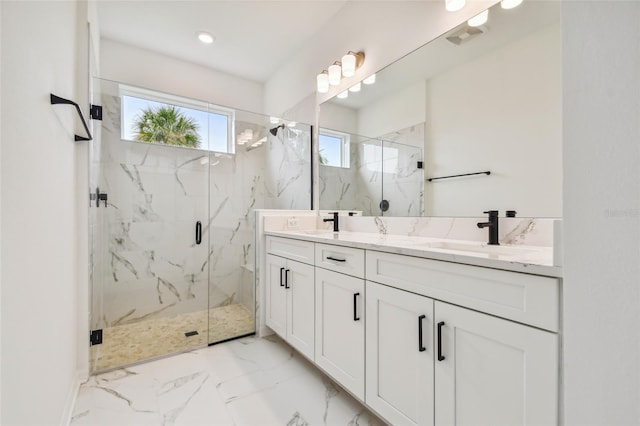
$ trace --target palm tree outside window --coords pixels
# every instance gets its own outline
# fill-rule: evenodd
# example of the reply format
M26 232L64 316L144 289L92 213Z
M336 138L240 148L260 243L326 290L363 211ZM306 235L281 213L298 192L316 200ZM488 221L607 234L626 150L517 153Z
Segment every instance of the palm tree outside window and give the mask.
M234 153L233 127L234 113L232 109L210 104L206 102L171 95L144 89L121 85L120 90L122 113L121 138L125 140L160 144L185 148L198 149L227 153Z

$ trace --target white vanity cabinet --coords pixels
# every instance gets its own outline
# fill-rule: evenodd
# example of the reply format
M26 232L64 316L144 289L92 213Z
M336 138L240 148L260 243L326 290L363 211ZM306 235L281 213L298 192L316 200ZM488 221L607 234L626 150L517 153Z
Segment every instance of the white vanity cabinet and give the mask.
M323 252L330 258L328 267L334 270L315 267L316 289L316 333L315 362L354 395L364 401L365 397L364 381L365 367L364 361L365 351L365 288L364 279L333 271L337 270L347 270L356 275L364 275L364 251L355 249L316 244L316 255Z
M367 305L366 402L394 425L434 424L439 425L471 424L476 425L553 425L558 423L558 341L557 330L559 283L557 279L372 251L367 251L367 280L378 280L386 285L367 281L366 296ZM405 376L404 387L395 382L395 374ZM420 335L425 343L423 354L417 348ZM490 313L483 313L452 304L461 304ZM426 394L421 407L415 394ZM527 322L523 324L505 318ZM417 360L424 357L424 365ZM424 327L419 335L419 325Z
M434 425L477 425L554 425L558 422L557 336L553 333L438 301L409 292L367 281L366 286L366 403L393 425Z
M558 343L556 334L445 303L435 301L435 425L442 425L554 425L558 423Z
M559 316L560 282L557 278L361 248L269 236L267 240L267 324L355 396L393 425L517 425L530 426L559 424Z
M435 349L433 335L434 328L433 299L372 282L366 281L366 404L375 410L393 425L434 425L434 354Z
M314 357L314 307L315 301L314 268L311 264L307 264L271 254L266 255L266 305L265 310L266 324L302 354L311 359ZM311 246L311 253L313 253L313 243L305 243ZM294 248L299 243L295 241Z

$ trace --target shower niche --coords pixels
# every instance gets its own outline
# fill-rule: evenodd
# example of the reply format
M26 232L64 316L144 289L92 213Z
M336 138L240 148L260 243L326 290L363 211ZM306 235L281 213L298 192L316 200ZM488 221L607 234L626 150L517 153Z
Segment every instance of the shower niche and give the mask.
M311 127L305 124L271 123L270 117L151 91L101 79L93 79L92 103L103 107L102 121L93 121L94 140L90 144L89 193L108 194L99 204L90 198L90 236L91 330L102 330L102 342L90 347L90 367L92 372L103 371L255 333L255 300L254 209L311 209ZM178 130L179 118L193 122ZM173 127L165 122L173 120Z

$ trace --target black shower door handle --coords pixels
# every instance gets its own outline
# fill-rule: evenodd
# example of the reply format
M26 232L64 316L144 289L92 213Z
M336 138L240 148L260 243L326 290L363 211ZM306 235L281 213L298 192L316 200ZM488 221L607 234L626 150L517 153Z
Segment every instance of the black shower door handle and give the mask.
M195 234L195 241L197 245L201 244L202 238L202 225L201 221L197 221L196 223Z

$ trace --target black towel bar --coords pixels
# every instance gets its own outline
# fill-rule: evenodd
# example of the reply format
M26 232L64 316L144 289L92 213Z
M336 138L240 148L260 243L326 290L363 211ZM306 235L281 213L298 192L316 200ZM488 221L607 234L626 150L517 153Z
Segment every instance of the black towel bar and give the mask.
M485 171L481 172L478 172L462 174L446 176L441 177L429 178L426 180L430 182L434 180L445 179L458 177L475 175L484 174L489 175L492 173L489 171Z

